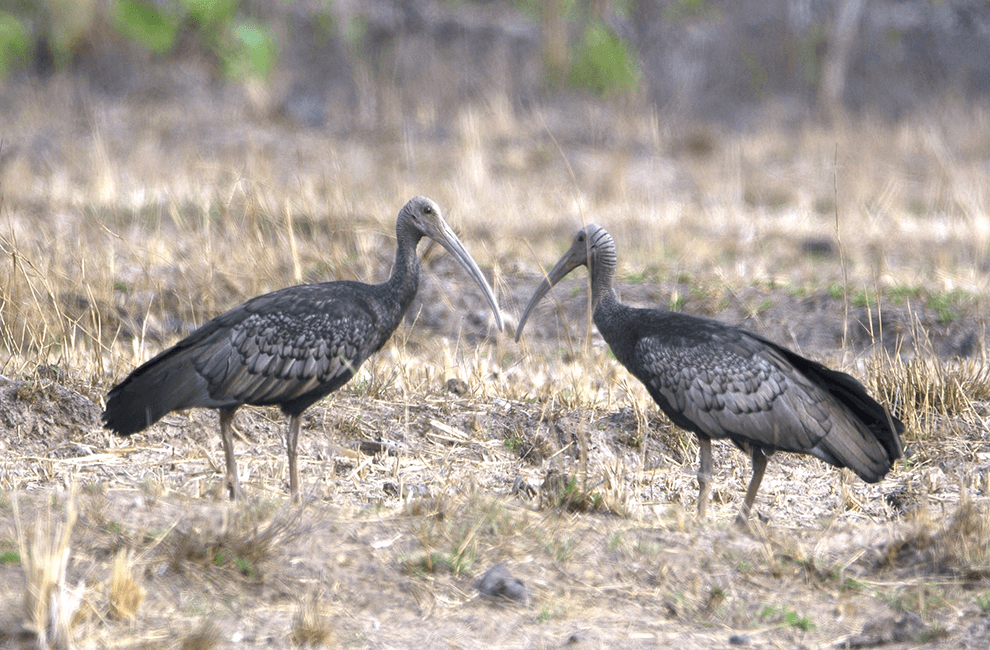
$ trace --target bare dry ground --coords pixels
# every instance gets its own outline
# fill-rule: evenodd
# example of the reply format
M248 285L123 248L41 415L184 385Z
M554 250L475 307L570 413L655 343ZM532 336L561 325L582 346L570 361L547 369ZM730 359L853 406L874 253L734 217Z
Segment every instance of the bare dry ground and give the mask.
M949 106L934 120L895 126L874 123L733 135L659 116L628 115L619 107L546 108L519 116L498 101L445 117L445 133L412 120L334 134L311 132L237 111L100 104L81 117L58 79L46 88L22 88L0 117L4 139L0 219L0 600L0 647L34 647L39 627L83 647L293 647L307 644L361 648L913 647L986 648L990 642L990 456L986 317L990 138L985 116ZM523 342L495 332L477 291L451 259L424 245L425 283L404 327L349 385L306 412L300 452L305 505L288 506L282 418L276 410L244 409L238 415L237 459L249 500L236 506L225 499L216 415L205 411L179 413L124 441L98 426L103 394L130 369L214 314L260 292L297 282L337 278L383 280L392 261L394 212L414 193L435 197L495 286L510 322L582 220L604 224L618 241L622 299L703 314L741 324L856 375L896 409L909 426L906 457L876 486L806 457L773 456L756 505L762 519L745 532L731 525L751 470L743 454L717 444L712 517L695 519L697 445L663 418L643 390L613 359L590 324L581 274L563 283L532 319ZM499 562L525 585L521 601L479 596L478 579Z

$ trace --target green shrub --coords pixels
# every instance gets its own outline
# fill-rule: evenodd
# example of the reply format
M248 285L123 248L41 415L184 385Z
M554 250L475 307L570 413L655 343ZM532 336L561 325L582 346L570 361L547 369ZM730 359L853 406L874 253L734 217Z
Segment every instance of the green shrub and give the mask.
M584 40L575 54L568 81L572 87L587 90L599 96L629 93L634 93L638 88L640 72L635 59L624 41L617 36L605 23L596 20L590 23L584 33Z
M26 64L29 59L31 48L31 40L20 21L14 16L6 12L0 11L0 80L13 68Z
M161 54L169 51L175 42L177 31L177 22L174 17L160 11L153 5L137 0L121 0L118 4L115 19L115 24L118 31L126 37L136 41L149 50L156 53Z
M259 23L246 21L238 24L232 30L232 41L225 47L221 48L221 57L224 63L224 72L227 77L233 79L242 79L250 77L267 78L274 66L276 59L276 43L274 35L269 28Z

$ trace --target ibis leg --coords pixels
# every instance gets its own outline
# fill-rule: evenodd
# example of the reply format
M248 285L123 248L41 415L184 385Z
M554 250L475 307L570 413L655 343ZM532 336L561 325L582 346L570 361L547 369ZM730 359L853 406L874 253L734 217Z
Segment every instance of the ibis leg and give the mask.
M706 518L711 489L713 467L711 439L707 437L703 437L699 436L700 454L700 462L697 476L699 485L698 512L700 518Z
M763 451L757 447L753 447L751 452L753 468L753 475L748 488L741 510L736 519L736 523L740 525L745 525L748 520L755 498L763 477L767 463L767 458Z
M219 409L219 416L222 440L224 449L226 472L226 481L231 500L242 499L244 495L239 483L236 461L233 448L232 428L236 407L234 408L223 408Z
M299 494L299 486L297 460L297 452L298 438L301 421L301 415L294 415L289 418L286 440L288 458L290 493L292 503L299 503L300 499Z

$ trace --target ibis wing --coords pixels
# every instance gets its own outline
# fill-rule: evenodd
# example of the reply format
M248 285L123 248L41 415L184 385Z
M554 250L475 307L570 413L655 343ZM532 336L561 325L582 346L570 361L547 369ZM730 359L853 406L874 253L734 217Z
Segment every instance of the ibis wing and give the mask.
M713 438L728 438L741 443L752 443L769 450L780 450L809 453L828 434L832 423L829 397L794 368L782 355L740 330L723 330L688 346L682 343L671 345L661 336L643 337L637 345L637 353L648 376L640 378L675 423Z
M335 291L308 292L305 286L261 296L217 318L216 334L200 342L192 356L195 369L208 383L212 398L254 404L272 404L294 399L322 388L327 393L345 383L357 370L367 357L381 346L391 333L380 332L378 315L371 304L343 285L336 283Z
M721 327L687 345L683 338L674 346L661 336L643 337L637 345L647 377L640 377L658 403L677 425L713 438L728 438L740 446L754 445L764 449L808 453L838 467L849 467L866 481L877 481L885 475L898 455L888 449L898 442L896 430L889 431L890 444L876 432L884 424L865 420L864 415L885 412L854 378L811 361L738 328Z

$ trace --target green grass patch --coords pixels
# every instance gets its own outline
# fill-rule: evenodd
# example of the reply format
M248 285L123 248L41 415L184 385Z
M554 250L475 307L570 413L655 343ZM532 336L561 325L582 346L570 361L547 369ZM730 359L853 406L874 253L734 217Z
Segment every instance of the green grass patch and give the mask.
M18 564L22 561L19 553L15 551L6 551L0 554L0 564Z
M475 558L463 554L438 552L429 552L404 561L405 569L414 575L422 577L427 575L446 572L457 575L467 572L474 563Z
M641 74L636 60L625 41L618 36L606 23L593 19L585 29L583 41L575 52L568 80L571 87L586 90L598 96L606 96L624 94L634 94L638 87Z
M0 79L4 78L11 69L23 67L30 61L31 39L21 22L14 16L4 11L0 11Z
M122 35L138 43L149 51L159 54L163 54L171 49L176 39L177 31L177 23L174 17L159 10L155 5L145 2L134 0L120 0L117 4L115 19L115 26Z
M853 307L864 307L875 306L877 302L876 292L874 290L867 288L860 288L853 291L850 301Z
M506 439L503 444L504 448L509 451L514 453L518 453L525 445L525 441L521 438L517 436L513 436Z
M947 325L959 319L962 314L962 308L965 302L969 301L969 293L960 289L956 289L945 292L934 292L929 294L927 303L929 307L937 312L940 324Z
M921 291L920 287L902 285L898 285L887 289L886 294L891 303L899 306L920 297Z
M794 609L787 606L766 605L758 613L758 618L762 621L773 624L780 624L804 631L811 631L815 629L815 625L809 617L799 615Z

